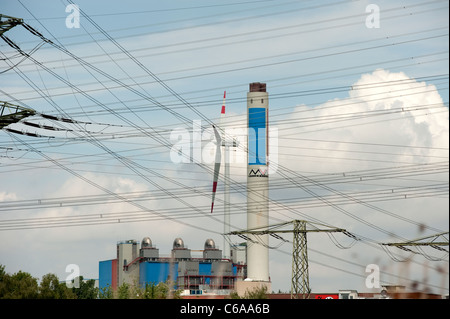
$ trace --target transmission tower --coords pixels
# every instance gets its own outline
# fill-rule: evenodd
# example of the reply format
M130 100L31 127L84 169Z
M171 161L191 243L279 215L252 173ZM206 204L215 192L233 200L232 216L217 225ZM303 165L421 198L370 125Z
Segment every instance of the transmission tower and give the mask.
M442 246L449 246L449 241L448 236L449 232L444 232L432 235L415 239L410 241L393 243L380 243L384 246L389 246L396 247L404 251L413 252L409 247L415 247L428 246L440 251L449 252L447 249L442 248Z
M23 24L23 19L12 17L6 15L0 14L0 36L4 35L2 34L4 33L12 28L17 25Z
M36 113L34 110L16 105L8 103L9 102L0 101L0 130L7 126L14 123L18 122L23 119L29 116L35 115Z
M304 297L309 296L310 292L309 279L309 270L307 250L307 245L306 222L297 220L294 220L293 223L294 228L293 231L293 248L292 269L291 292L291 299L296 298L300 292Z
M356 237L348 232L344 229L336 228L321 224L314 223L302 220L294 220L289 222L272 225L264 229L251 229L240 231L234 231L229 233L229 235L237 235L249 241L249 238L244 234L259 235L263 235L268 234L280 240L287 241L278 235L280 233L293 233L292 271L291 286L291 299L297 299L299 295L303 295L303 299L308 299L311 291L309 284L309 271L307 249L307 233L312 232L341 232L350 237L356 240ZM293 229L279 229L291 224L293 225ZM254 243L259 244L255 240Z
M35 111L31 109L8 103L9 102L0 101L0 129L2 129L10 124L18 122L26 117L34 115ZM0 14L0 37L4 40L9 44L9 39L2 35L15 26L23 24L23 19L11 17L6 15Z

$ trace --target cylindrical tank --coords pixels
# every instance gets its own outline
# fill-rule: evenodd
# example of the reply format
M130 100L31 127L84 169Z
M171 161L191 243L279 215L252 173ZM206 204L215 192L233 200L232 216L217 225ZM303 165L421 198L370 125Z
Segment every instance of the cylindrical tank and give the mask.
M152 247L152 242L150 238L151 237L144 237L141 243L141 248Z
M268 223L268 160L268 94L266 91L266 83L250 83L250 89L247 95L247 108L248 130L247 140L248 144L247 189L247 229L268 227ZM258 281L269 281L269 251L268 249L269 239L268 235L258 235L257 238L253 235L248 235L250 239L247 244L247 276L249 280Z
M184 248L184 241L180 238L179 237L175 239L173 243L173 249L177 249Z
M208 239L205 241L204 248L205 250L210 249L215 249L215 243L213 239Z

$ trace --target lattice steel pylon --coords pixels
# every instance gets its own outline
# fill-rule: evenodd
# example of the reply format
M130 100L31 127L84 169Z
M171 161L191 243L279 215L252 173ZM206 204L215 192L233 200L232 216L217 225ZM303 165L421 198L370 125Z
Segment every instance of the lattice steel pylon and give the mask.
M0 101L0 130L7 126L11 124L16 123L27 117L37 114L35 110L8 103L9 102Z
M291 284L291 299L297 299L301 295L305 299L309 298L311 290L309 284L309 270L307 248L307 232L341 232L350 237L356 239L356 237L348 232L344 229L336 228L326 225L314 223L302 220L294 220L287 222L268 226L263 229L262 228L231 232L226 235L237 235L248 240L248 237L242 236L245 234L260 235L269 234L278 239L285 240L276 234L279 233L293 233L292 273ZM293 229L280 229L280 228L293 223ZM308 224L311 228L307 228Z
M34 110L16 105L6 102L0 100L0 130L7 126L14 123L18 122L23 119L29 116L35 115L36 112ZM6 15L0 14L0 37L4 39L8 44L8 39L2 35L12 28L17 25L23 24L23 19L12 17Z
M381 243L381 245L398 247L413 246L430 246L436 249L440 250L438 246L449 246L449 242L448 238L443 237L446 235L448 236L449 232L448 231L446 232L438 233L433 235L427 236L404 242L396 243ZM436 241L441 238L445 239L442 241ZM428 241L423 241L425 240L430 240Z
M23 24L23 19L19 18L17 18L1 14L0 15L0 37L5 32L17 25Z
M294 227L293 232L293 245L292 268L291 293L291 299L296 299L300 293L305 299L309 295L311 290L309 284L309 270L307 248L307 243L306 222L304 221L294 220L293 223Z
M421 253L413 251L411 248L415 246L418 250L422 247L427 246L436 249L436 250L445 252L448 257L449 250L441 247L445 246L449 246L449 240L448 238L449 232L447 231L424 237L419 238L412 240L404 242L388 243L380 243L381 246L395 247L402 250L412 253L417 254L419 253L429 260L436 261L443 260L443 258L435 258L430 256L423 251ZM390 255L394 260L393 255ZM387 249L384 250L389 253ZM400 261L399 259L395 261Z

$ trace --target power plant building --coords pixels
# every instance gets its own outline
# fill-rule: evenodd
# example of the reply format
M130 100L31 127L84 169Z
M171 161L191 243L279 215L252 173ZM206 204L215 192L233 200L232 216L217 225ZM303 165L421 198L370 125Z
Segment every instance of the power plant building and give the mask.
M140 244L135 239L117 242L117 258L99 262L99 289L111 286L114 290L124 283L143 287L148 284L158 285L158 283L172 281L175 289L182 290L182 295L210 294L228 294L235 289L236 282L245 279L246 273L245 246L236 246L231 248L232 259L222 259L222 251L216 248L214 240L206 239L203 250L194 252L202 252L201 256L192 256L192 251L185 246L182 238L176 238L173 243L173 248L169 256L160 256L159 249L155 247L149 237L145 237Z

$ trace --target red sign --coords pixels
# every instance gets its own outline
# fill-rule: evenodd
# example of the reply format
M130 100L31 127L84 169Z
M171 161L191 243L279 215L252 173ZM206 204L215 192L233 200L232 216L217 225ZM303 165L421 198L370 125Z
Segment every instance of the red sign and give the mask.
M315 294L315 299L339 299L339 295L337 294L317 294L316 296Z

